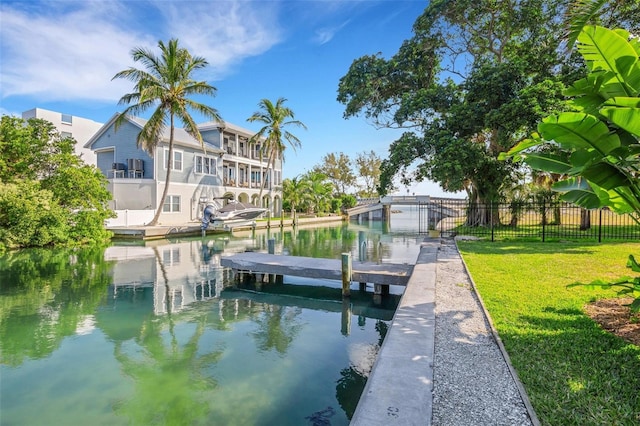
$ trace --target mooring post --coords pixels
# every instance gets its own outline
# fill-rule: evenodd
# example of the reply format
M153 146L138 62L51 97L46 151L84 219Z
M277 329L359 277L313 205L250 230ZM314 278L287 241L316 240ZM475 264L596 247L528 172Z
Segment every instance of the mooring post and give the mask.
M269 238L267 242L268 242L268 253L273 255L274 253L275 255L275 238ZM269 283L273 283L276 282L276 274L269 274Z
M342 297L350 297L350 286L352 274L352 264L351 253L342 253Z

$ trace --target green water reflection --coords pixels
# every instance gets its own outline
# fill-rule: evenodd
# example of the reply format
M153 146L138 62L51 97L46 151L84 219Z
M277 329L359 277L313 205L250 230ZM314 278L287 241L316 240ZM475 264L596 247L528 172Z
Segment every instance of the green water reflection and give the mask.
M363 388L376 351L381 344L399 297L395 294L375 304L371 294L354 291L350 301L341 301L339 284L285 280L285 284L232 283L229 272L220 267L220 254L247 250L266 250L268 238L276 239L277 253L333 258L346 251L357 253L362 230L339 227L302 230L156 242L119 244L101 249L61 250L27 250L0 256L0 424L162 424L253 425L348 424ZM375 230L366 235L367 256L393 258L398 245L403 256L406 245L385 241L385 236Z

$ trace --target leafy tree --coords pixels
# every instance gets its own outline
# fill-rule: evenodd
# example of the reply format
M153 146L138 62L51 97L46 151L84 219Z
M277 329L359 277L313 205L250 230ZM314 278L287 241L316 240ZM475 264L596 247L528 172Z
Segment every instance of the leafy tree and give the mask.
M311 171L304 176L308 183L309 193L309 197L311 201L310 207L314 212L319 213L325 212L329 209L331 197L334 190L333 184L327 179L326 175L317 172Z
M17 117L3 115L0 122L0 182L16 182L22 180L38 180L54 173L57 165L54 159L64 154L73 154L73 148L75 141L71 138L62 138L53 124L45 120L33 118L26 121Z
M286 129L289 126L298 126L306 129L306 126L301 122L295 119L293 110L283 105L287 100L284 98L279 98L274 105L269 99L262 99L259 104L260 110L253 113L253 115L246 120L250 122L260 122L265 124L260 130L249 139L249 145L260 145L260 158L267 157L267 172L272 169L277 158L281 158L284 162L284 152L286 148L285 141L289 144L294 151L301 145L300 140ZM262 193L266 184L266 179L263 179L263 184L260 189L258 200L262 201Z
M358 195L362 197L374 197L376 194L376 188L378 187L380 180L380 167L382 161L372 149L371 151L367 152L358 153L355 161L359 177L364 181L363 189L360 190Z
M351 170L352 162L348 155L341 152L339 154L329 153L322 158L321 163L313 168L313 172L324 174L332 183L340 195L341 194L346 194L348 189L356 184L356 177Z
M134 91L121 97L119 104L130 104L116 120L116 129L124 122L127 114L137 115L155 107L150 119L146 122L137 138L137 145L152 154L162 139L162 135L168 123L170 130L167 172L164 189L150 226L157 224L168 192L171 174L174 142L175 118L180 119L186 132L199 141L204 149L204 143L199 130L189 111L193 110L214 121L222 121L217 110L209 106L193 101L190 97L194 95L206 95L215 96L216 88L203 81L195 81L192 76L194 72L207 66L208 62L204 58L192 55L187 49L179 47L177 39L172 39L166 44L159 40L158 45L161 52L160 58L145 48L134 48L131 52L134 62L141 62L147 70L131 67L116 74L112 79L125 78L135 83Z
M106 205L112 196L106 188L106 179L96 167L86 165L73 151L75 141L71 138L61 138L52 123L39 119L22 120L14 117L3 116L0 123L0 249L36 246L77 244L108 241L112 234L104 228L104 220L115 215Z
M546 118L538 126L538 132L514 147L500 158L513 158L523 161L534 169L560 174L563 178L552 185L552 189L561 193L561 198L588 209L606 207L618 213L628 213L640 224L640 182L638 178L640 145L640 40L631 37L629 32L621 29L611 30L603 27L586 25L577 37L577 48L586 61L589 72L586 77L577 81L565 92L572 97L569 110ZM636 298L632 306L633 310L640 311L640 278L632 279L626 278L611 285L598 281L591 284L602 286L621 286L625 294L635 294ZM634 272L640 272L640 267L631 255L627 264ZM556 149L546 150L539 148L550 145Z
M283 209L286 204L290 209L292 218L293 218L297 207L304 205L309 197L309 182L303 177L298 176L291 179L283 179Z
M558 32L561 24L555 18L562 12L562 4L551 0L527 0L516 2L473 1L469 0L455 1L442 0L431 2L414 24L414 36L403 43L398 52L387 61L378 55L363 57L354 61L347 74L340 80L338 100L347 106L344 114L346 118L362 113L377 126L409 129L389 148L389 156L381 164L380 191L386 193L397 175L403 184L428 179L439 182L442 188L449 191L465 190L471 202L488 202L500 200L502 190L513 183L515 171L511 164L498 161L497 156L523 137L539 118L562 106L561 92L564 87L558 75ZM479 211L468 216L472 224L485 224L490 219Z

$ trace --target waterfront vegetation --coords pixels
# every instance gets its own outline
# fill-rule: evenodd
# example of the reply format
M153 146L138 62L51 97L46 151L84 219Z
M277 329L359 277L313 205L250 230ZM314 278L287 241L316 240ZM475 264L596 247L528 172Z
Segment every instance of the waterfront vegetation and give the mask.
M86 165L81 158L73 153L75 140L61 135L50 122L38 119L25 120L4 115L0 123L0 253L8 249L33 246L72 245L107 242L112 235L103 225L104 221L114 215L106 203L112 198L106 187L106 177L94 166Z
M571 425L638 424L640 420L640 348L604 330L584 312L586 305L598 299L616 297L616 290L595 290L579 286L568 288L574 282L590 282L595 279L612 280L629 273L621 259L640 251L639 243L531 242L509 241L497 242L475 241L459 243L460 250L481 296L538 416L542 424Z

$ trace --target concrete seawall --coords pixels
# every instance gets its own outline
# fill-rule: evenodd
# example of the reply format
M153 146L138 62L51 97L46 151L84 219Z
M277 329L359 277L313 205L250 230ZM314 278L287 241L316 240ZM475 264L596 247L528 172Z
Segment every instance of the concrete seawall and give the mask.
M144 240L159 239L180 236L197 236L202 234L200 221L176 225L165 225L147 226L143 225L129 226L117 226L106 228L110 231L114 233L114 238L127 239L140 239ZM233 231L221 229L208 229L206 234L226 233L236 231L241 231L257 229L276 229L281 227L288 228L294 227L291 219L281 221L277 219L265 220L256 221L255 226L251 225L234 227ZM299 218L296 226L303 228L307 226L316 226L321 224L338 225L346 220L341 216L324 216L326 217L308 218Z

